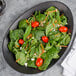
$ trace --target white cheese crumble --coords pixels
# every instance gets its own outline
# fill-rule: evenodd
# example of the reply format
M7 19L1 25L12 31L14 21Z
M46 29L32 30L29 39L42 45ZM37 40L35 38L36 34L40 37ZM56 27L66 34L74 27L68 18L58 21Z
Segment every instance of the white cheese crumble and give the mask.
M56 13L58 11L56 8Z
M52 30L55 31L55 30L56 29Z
M62 47L59 48L62 49Z
M31 57L31 61L34 61L36 59L32 58Z
M26 54L27 54L26 50L25 53Z
M34 37L31 38L34 39Z
M46 52L45 49L44 52Z
M45 23L45 21L42 22Z
M27 63L23 64L26 66L24 67L27 67Z
M36 55L36 53L33 54Z
M22 48L23 47L20 47L20 51Z
M68 24L67 22L66 24Z
M60 26L59 24L58 27Z

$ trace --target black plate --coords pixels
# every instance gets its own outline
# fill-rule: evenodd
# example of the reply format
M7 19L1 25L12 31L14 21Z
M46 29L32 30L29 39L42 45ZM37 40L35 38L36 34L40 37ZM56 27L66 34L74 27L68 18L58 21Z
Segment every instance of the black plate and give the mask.
M55 64L59 62L60 62L60 60L64 58L69 51L73 42L75 34L74 30L73 19L72 14L69 8L64 4L60 2L56 1L50 1L42 3L41 3L33 7L22 14L19 18L14 21L12 25L10 25L10 26L6 33L4 37L2 49L3 49L3 54L5 59L10 66L16 70L22 73L31 74L33 74L43 72L37 69L29 68L27 66L27 68L23 66L21 66L15 62L15 58L13 54L10 52L9 51L7 45L9 41L9 36L8 38L9 30L12 29L16 29L19 21L22 19L30 17L32 13L33 13L38 10L42 12L44 11L51 6L53 6L57 7L60 11L61 13L62 11L65 15L66 17L67 15L69 26L68 27L71 33L72 33L71 40L67 48L63 48L61 52L58 54L61 56L60 59L56 60L52 60L52 61L48 68L50 68Z

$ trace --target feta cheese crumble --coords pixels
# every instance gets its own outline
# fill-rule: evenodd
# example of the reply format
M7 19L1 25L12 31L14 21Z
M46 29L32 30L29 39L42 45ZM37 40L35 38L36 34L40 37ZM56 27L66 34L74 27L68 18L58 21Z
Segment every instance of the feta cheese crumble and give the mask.
M27 63L23 64L26 66L24 67L27 67Z
M31 61L34 61L36 59L32 58L31 57Z
M62 47L59 48L62 49Z
M36 55L36 53L33 54Z
M22 48L23 47L20 47L20 51Z
M27 51L25 51L25 54L27 54Z

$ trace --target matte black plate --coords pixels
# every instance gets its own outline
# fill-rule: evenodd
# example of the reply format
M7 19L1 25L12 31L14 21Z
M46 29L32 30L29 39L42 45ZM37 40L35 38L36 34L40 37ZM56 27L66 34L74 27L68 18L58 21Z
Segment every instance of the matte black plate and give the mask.
M59 60L62 59L63 59L69 51L73 42L75 34L74 30L73 19L72 14L69 8L64 4L60 2L56 1L50 1L42 3L41 3L33 7L22 14L19 18L14 21L12 25L10 25L10 26L6 33L4 37L2 49L3 49L3 54L5 59L10 66L16 70L22 73L31 74L33 74L43 72L37 69L29 68L27 66L27 68L23 66L20 66L20 65L16 63L14 55L10 52L9 51L7 45L9 41L9 36L8 38L9 30L12 29L16 29L19 21L22 19L30 17L32 13L33 13L38 10L42 12L44 11L51 6L53 6L57 7L60 11L61 13L62 11L65 15L66 17L67 15L69 26L68 27L71 33L72 33L71 40L67 48L63 48L61 52L58 54L61 56L60 59L56 60L52 60L52 61L48 68L50 68L55 64L61 61Z

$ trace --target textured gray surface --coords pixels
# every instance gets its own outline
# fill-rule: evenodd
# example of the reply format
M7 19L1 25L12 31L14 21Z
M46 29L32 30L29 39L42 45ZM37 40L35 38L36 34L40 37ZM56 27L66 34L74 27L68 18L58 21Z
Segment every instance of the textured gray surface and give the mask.
M8 65L4 59L2 52L2 46L1 48L2 44L3 37L6 31L10 25L13 21L14 20L20 15L22 14L20 13L22 13L33 6L42 2L48 1L50 0L5 0L6 2L6 6L7 4L5 11L5 13L1 16L0 17L0 76L6 76L4 75L11 76L28 76L26 74L22 74L14 70ZM38 76L62 76L62 69L60 65L55 65L53 68L46 71L42 73L36 75ZM75 23L74 23L76 26L76 20L75 22L76 18L76 0L57 0L55 1L60 1L64 3L71 9L73 14L74 20ZM34 76L35 76L35 75L31 75ZM56 0L52 0L54 1ZM29 76L31 76L30 74Z

